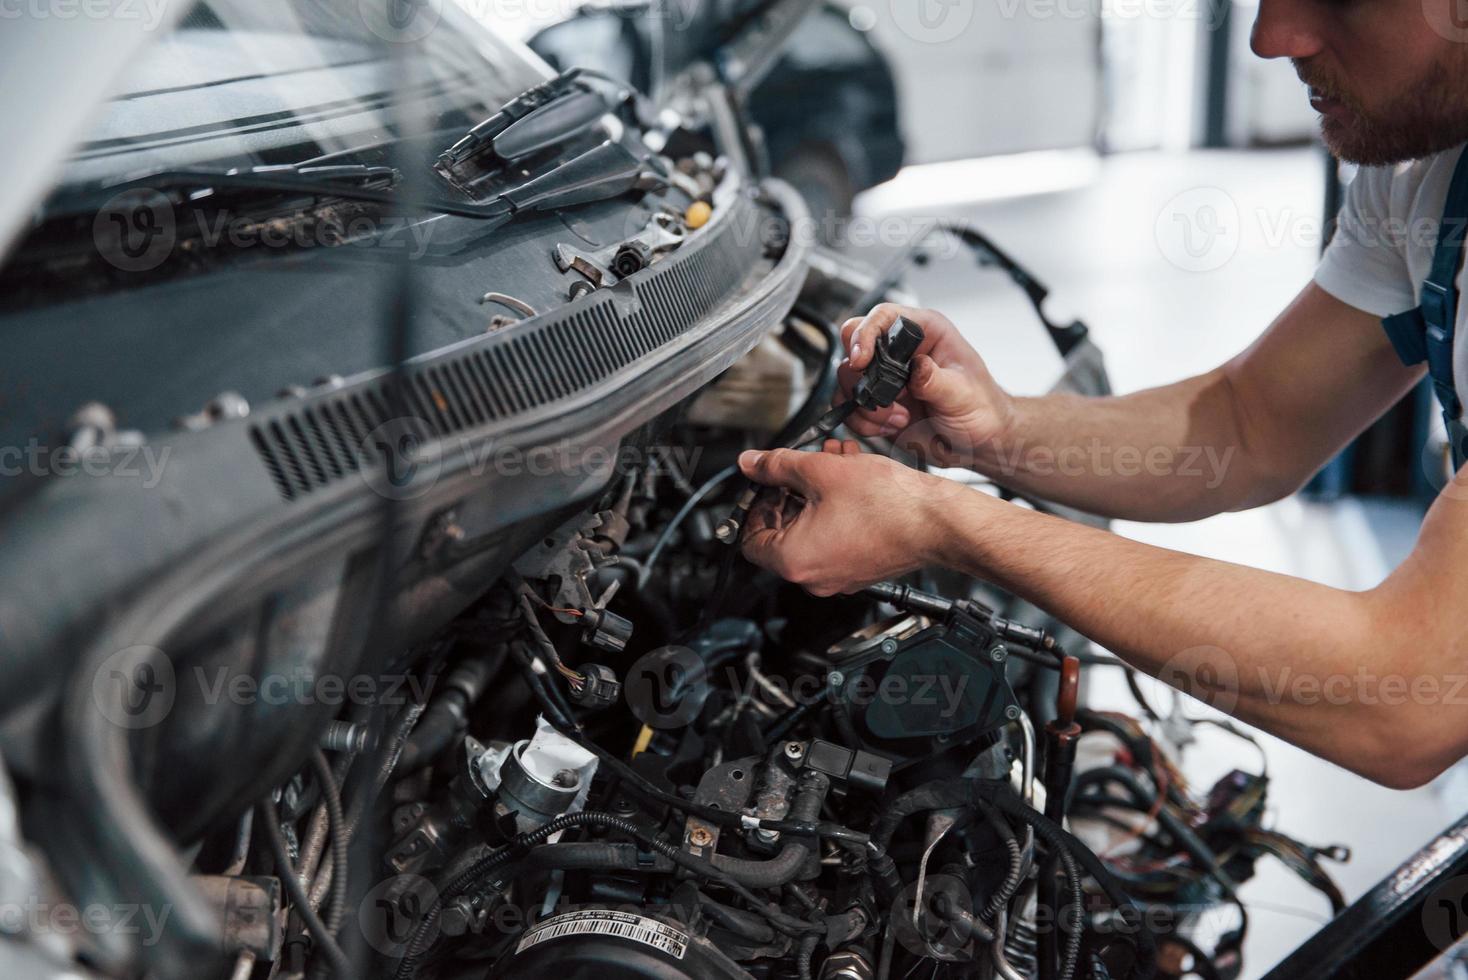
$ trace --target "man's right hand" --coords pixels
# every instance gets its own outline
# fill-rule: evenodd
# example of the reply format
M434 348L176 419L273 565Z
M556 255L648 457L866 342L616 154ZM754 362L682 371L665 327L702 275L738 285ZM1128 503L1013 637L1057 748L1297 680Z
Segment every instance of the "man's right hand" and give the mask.
M871 412L859 410L846 424L860 435L890 437L899 447L939 466L971 466L984 445L996 448L1011 426L1014 401L993 379L983 361L948 318L933 310L881 304L864 317L850 319L842 326L842 339L849 356L837 372L842 400L849 398L874 352L877 339L902 315L922 326L925 336L914 359L911 381L892 407Z

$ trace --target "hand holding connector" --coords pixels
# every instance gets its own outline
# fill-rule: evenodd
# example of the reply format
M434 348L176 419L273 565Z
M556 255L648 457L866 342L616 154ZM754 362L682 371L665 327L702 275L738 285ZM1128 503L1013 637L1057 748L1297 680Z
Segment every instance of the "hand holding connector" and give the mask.
M867 411L890 407L896 400L910 380L914 358L925 336L920 325L900 315L889 329L877 339L872 358L855 388L851 402Z
M872 358L855 388L851 399L834 407L785 448L798 449L827 438L859 408L870 411L891 406L906 386L911 376L913 359L924 338L922 327L900 315L888 330L878 337ZM726 545L735 543L761 488L752 482L744 490L732 511L716 528L715 537Z

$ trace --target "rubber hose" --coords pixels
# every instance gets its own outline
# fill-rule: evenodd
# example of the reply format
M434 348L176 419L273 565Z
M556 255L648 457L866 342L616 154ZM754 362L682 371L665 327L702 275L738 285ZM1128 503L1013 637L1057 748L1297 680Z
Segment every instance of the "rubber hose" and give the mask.
M763 860L752 860L717 854L711 856L712 864L738 882L752 888L773 888L782 886L793 880L799 872L810 852L809 844L803 840L790 840L774 858ZM807 771L791 805L787 819L803 822L812 822L817 819L830 784L828 778L819 773Z
M468 709L476 702L489 682L502 666L508 654L508 646L500 643L488 656L469 659L457 666L446 679L447 689L442 696L432 702L404 745L397 770L404 775L413 773L435 761L449 745L465 724Z
M700 893L699 898L701 907L711 920L721 927L750 942L763 944L775 942L776 930L768 923L755 914L724 905Z
M959 806L972 805L975 801L975 780L959 778L929 782L897 797L885 809L869 834L873 843L886 850L897 828L903 820L916 813Z
M548 844L533 848L521 861L521 867L534 871L556 870L643 871L667 874L675 869L673 864L665 855L653 854L651 863L646 860L647 852L636 844L597 842L565 842L554 844Z
M800 980L812 980L812 964L813 954L820 937L813 934L804 937L801 941L797 958L797 967Z

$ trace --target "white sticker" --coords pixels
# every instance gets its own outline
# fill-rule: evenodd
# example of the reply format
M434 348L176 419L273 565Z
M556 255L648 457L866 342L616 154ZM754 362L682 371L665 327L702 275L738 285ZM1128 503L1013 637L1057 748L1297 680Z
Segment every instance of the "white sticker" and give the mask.
M653 947L677 959L683 958L687 949L687 936L683 932L656 920L629 913L606 910L594 910L561 914L545 921L523 936L516 948L517 954L539 943L573 935L605 935L639 942Z

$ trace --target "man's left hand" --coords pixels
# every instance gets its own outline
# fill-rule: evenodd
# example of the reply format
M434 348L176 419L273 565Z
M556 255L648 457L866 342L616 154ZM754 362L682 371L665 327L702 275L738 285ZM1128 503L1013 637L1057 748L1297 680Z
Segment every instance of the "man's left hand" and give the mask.
M862 452L856 442L830 439L821 453L782 449L744 452L738 461L742 472L753 481L781 492L762 494L749 515L742 546L746 558L819 596L854 592L872 583L896 577L929 563L940 535L936 503L950 491L963 489L957 484L906 467L890 459Z

